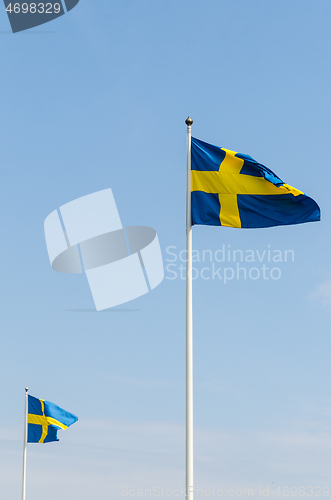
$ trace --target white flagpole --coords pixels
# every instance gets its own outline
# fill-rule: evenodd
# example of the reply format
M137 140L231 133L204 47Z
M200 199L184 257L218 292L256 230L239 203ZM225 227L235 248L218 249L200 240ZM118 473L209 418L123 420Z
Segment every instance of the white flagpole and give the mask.
M26 463L27 445L28 423L28 389L26 386L25 391L25 409L24 430L24 434L23 455L23 468L22 487L22 500L26 500Z
M187 258L186 281L186 492L187 500L193 500L193 493L194 489L193 482L193 340L192 317L192 231L191 208L191 126L194 122L189 116L186 121L187 129L187 218L186 222L187 244Z

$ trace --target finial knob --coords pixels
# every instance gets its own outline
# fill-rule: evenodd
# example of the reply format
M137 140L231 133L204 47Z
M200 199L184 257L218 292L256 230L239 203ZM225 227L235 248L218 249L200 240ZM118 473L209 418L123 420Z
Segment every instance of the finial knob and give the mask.
M189 117L188 117L185 122L187 126L191 126L193 124L193 120Z

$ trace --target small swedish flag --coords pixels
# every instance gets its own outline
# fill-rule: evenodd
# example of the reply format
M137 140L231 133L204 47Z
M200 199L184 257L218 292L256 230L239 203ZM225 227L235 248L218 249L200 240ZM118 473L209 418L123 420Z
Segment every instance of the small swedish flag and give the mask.
M57 434L58 430L67 428L78 420L78 417L50 402L39 399L29 395L28 400L28 443L46 443L56 441L58 441Z

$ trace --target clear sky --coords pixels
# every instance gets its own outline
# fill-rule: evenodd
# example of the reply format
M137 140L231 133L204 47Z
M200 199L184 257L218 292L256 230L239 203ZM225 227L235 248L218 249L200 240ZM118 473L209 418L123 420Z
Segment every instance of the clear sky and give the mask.
M331 311L330 232L330 89L331 5L329 0L97 0L80 0L78 6L59 20L13 36L4 7L0 9L1 107L0 119L1 261L0 371L1 375L0 460L0 499L18 499L21 489L24 389L28 385L31 395L49 400L78 415L80 421L66 431L59 431L60 443L28 446L27 500L122 499L124 491L157 487L174 490L185 485L185 282L179 277L180 253L185 247L186 117L194 118L193 135L207 142L250 155L277 173L285 182L305 192L320 204L323 222L258 230L194 227L193 238L197 258L212 253L212 261L195 262L197 278L194 282L195 482L199 488L233 490L267 488L274 499L277 486L310 487L331 487L330 315ZM75 198L111 187L124 225L145 225L157 229L166 269L164 282L150 294L106 312L93 312L93 300L84 275L62 275L51 270L44 239L43 221L53 210ZM255 262L240 263L247 270L224 284L224 267L236 269L236 263L214 260L224 245L225 250L253 251ZM264 279L261 269L264 264L276 279ZM249 272L254 267L260 271L259 279L250 279ZM223 269L213 277L213 266Z

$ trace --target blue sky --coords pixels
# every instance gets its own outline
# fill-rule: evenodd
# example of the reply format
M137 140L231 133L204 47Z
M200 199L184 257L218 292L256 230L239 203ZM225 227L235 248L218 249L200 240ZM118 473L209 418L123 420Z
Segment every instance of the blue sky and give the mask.
M70 499L122 499L121 488L179 488L185 484L185 282L168 271L170 246L178 258L185 245L186 116L194 118L192 133L201 140L250 155L276 172L283 180L315 199L322 209L322 223L257 230L194 227L193 240L195 250L237 249L256 252L293 250L294 260L269 264L281 270L280 279L205 280L200 277L194 281L195 485L204 488L253 488L256 497L262 485L274 498L276 486L329 486L331 441L330 352L329 324L331 310L329 156L331 2L300 0L269 2L262 0L128 0L124 2L80 0L78 6L60 19L26 32L12 35L4 7L0 13L1 81L1 130L0 171L2 244L1 249L1 341L0 498L19 497L21 481L24 387L28 385L32 395L49 400L80 416L77 424L60 434L60 443L28 447L27 498ZM124 225L146 225L157 229L165 264L165 280L153 292L113 310L96 313L85 276L56 274L50 267L43 232L43 220L56 208L78 197L111 187ZM198 273L205 266L197 261Z

